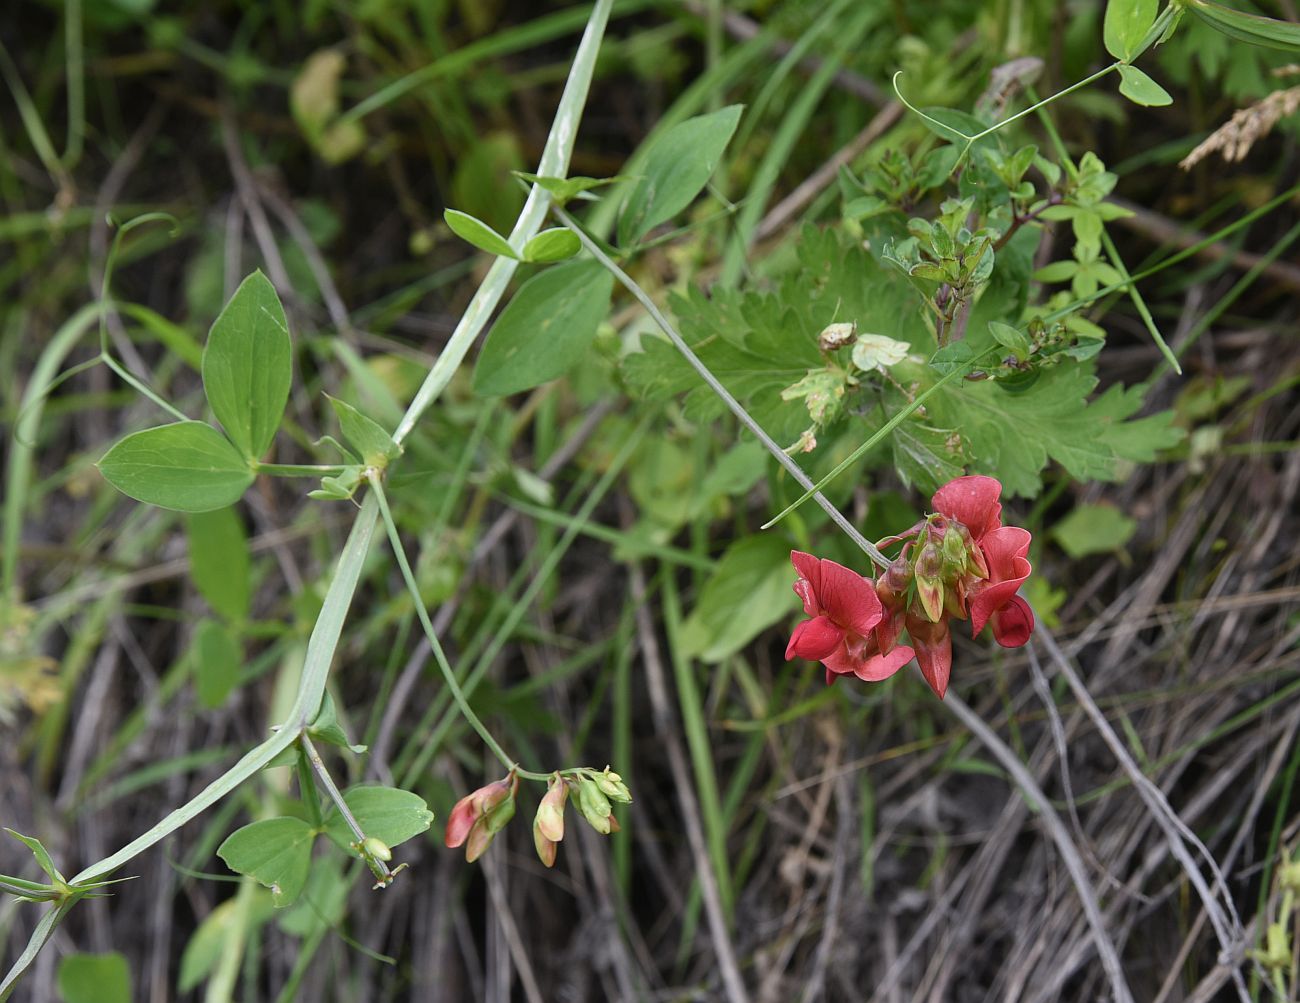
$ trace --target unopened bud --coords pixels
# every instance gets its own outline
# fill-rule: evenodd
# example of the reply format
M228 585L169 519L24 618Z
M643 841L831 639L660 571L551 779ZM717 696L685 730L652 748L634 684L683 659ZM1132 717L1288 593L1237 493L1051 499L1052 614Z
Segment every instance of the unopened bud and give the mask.
M950 530L944 534L941 547L945 562L954 570L959 573L965 569L966 563L966 547L959 532Z
M607 835L612 831L611 818L612 809L608 799L595 782L588 777L583 777L578 780L575 790L575 798L580 812L590 825L600 834Z
M564 808L568 793L568 785L561 779L557 777L551 780L547 793L540 802L535 818L535 827L542 832L547 839L557 842L562 840L564 835Z
M1300 858L1282 866L1280 870L1280 882L1283 889L1300 893Z
M629 790L619 774L612 772L607 765L603 772L595 777L596 783L604 794L612 800L621 803L631 803L632 799Z
M388 845L374 836L365 839L361 844L360 852L365 856L372 857L380 861L387 862L392 859L392 852Z

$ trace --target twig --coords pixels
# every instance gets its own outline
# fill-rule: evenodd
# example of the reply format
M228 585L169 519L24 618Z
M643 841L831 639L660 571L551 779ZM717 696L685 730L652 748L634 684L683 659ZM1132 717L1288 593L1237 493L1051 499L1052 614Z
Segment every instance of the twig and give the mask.
M638 631L646 672L646 682L657 732L667 754L694 864L694 872L698 878L715 953L728 1000L732 1003L748 1003L748 997L728 931L719 887L707 849L700 819L700 812L684 751L674 724L667 691L666 678L658 643L645 601L646 588L644 575L638 562L631 563L632 598L635 605Z
M1117 1003L1134 1003L1134 998L1126 981L1116 948L1107 931L1095 891L1090 883L1081 857L1060 817L1029 771L1016 755L980 717L953 692L949 691L944 702L972 733L1004 766L1026 797L1030 799L1056 845L1074 884L1093 935L1093 939Z
M1040 623L1034 633L1039 643L1044 645L1057 668L1066 679L1079 702L1122 767L1168 840L1171 851L1184 869L1203 902L1222 949L1221 963L1235 963L1242 946L1242 928L1224 878L1215 858L1171 807L1164 793L1140 769L1104 715L1045 625ZM1227 916L1188 851L1184 840L1196 847L1206 860L1227 905ZM1243 1002L1250 999L1238 968L1234 967L1233 981Z

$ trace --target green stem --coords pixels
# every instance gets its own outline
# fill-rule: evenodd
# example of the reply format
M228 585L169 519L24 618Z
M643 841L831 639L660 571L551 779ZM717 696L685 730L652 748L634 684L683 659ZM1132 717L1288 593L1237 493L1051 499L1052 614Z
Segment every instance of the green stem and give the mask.
M364 845L367 838L358 821L353 814L324 764L322 759L304 728L298 736L298 740L314 773L337 810L349 828L358 844ZM368 854L362 849L363 854L381 882L386 883L391 879L391 873L385 862Z
M400 445L410 433L421 416L440 395L502 298L519 262L512 259L497 256L483 282L393 434L394 441ZM567 174L570 157L591 81L596 59L613 0L598 0L593 9L578 50L536 173L540 176L561 177ZM510 244L518 251L540 230L550 203L549 192L535 184L510 235Z
M392 549L405 583L414 603L415 610L445 683L462 715L503 765L526 779L545 780L551 774L535 773L521 769L513 758L508 755L473 710L460 686L429 617L390 510L379 476L373 472L369 478L372 493L377 501Z
M725 404L738 419L806 491L800 501L813 497L842 531L847 535L881 568L888 567L889 562L820 492L821 484L815 485L799 466L765 431L696 355L646 292L597 245L568 213L555 206L553 212L557 219L575 234L588 252L602 265L632 294L706 384Z

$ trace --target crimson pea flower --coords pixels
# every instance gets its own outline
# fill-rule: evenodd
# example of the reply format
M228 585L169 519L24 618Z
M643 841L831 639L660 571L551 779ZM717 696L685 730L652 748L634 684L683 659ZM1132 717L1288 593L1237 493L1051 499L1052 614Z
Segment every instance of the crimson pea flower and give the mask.
M1008 526L993 530L984 536L980 545L988 565L989 578L976 583L970 590L969 601L972 636L978 635L987 622L991 621L995 639L1003 647L1018 647L1026 644L1034 627L1034 617L1028 603L1016 593L1031 572L1032 566L1026 557L1031 541L1031 534L1023 528Z
M467 862L473 862L487 849L496 834L513 816L515 808L514 800L519 780L512 771L506 778L484 786L465 796L456 803L448 817L444 842L449 849L465 845Z
M944 617L937 622L932 622L927 617L909 614L906 619L906 625L915 650L915 655L925 681L940 699L944 698L950 677L952 656L951 637L948 616Z
M967 528L974 543L978 546L986 534L999 528L1001 509L999 498L1002 486L995 478L978 475L970 475L956 478L938 489L932 497L933 510L961 523Z
M913 650L905 645L882 653L875 631L882 618L882 605L872 581L835 562L793 550L790 560L800 576L793 588L802 601L805 613L811 618L797 625L786 650L786 660L798 657L823 662L829 684L836 675L852 673L865 681L878 681L888 678L915 656Z

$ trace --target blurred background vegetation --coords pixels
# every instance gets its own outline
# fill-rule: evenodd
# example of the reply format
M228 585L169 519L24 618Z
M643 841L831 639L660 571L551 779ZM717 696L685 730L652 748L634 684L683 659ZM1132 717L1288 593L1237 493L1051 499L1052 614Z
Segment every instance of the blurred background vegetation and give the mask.
M537 864L524 823L504 832L480 866L468 866L437 837L454 799L494 775L476 738L449 707L392 561L376 547L330 687L350 735L371 751L336 761L337 773L415 789L439 816L430 836L402 847L412 869L382 895L336 866L314 871L305 905L275 915L260 893L239 897L213 850L232 829L290 794L277 770L133 863L136 880L78 908L19 993L32 1000L79 999L61 956L119 951L130 993L118 996L119 961L88 962L100 1000L721 999L718 957L736 958L755 1000L1100 1000L1107 989L1087 928L1053 846L1002 769L910 671L879 687L824 687L820 668L782 662L793 575L747 575L793 543L832 537L810 505L786 536L756 531L791 491L735 425L628 394L620 359L649 325L631 298L618 298L589 359L567 378L509 400L477 398L460 375L412 438L391 492L430 609L478 709L528 764L613 763L637 798L608 841L573 826L553 873ZM243 275L262 267L284 298L297 347L295 389L277 460L313 463L312 441L334 427L323 391L357 402L392 427L488 265L441 222L451 206L508 231L525 197L511 170L534 170L590 4L509 0L157 3L147 0L17 1L0 10L0 398L7 458L0 653L0 823L41 837L67 873L125 843L259 741L288 693L351 508L307 500L305 482L260 482L217 530L126 500L92 466L114 437L157 421L157 411L98 365L59 384L23 437L9 434L31 407L24 388L95 357L94 316L115 221L158 210L176 219L127 234L113 276L109 341L122 363L192 414L201 402L197 365L206 330ZM1296 198L1142 286L1154 317L1184 359L1184 376L1170 374L1128 301L1102 304L1101 385L1146 383L1149 410L1173 409L1184 441L1111 484L1081 484L1050 468L1042 495L1015 503L1016 521L1035 532L1035 604L1140 764L1217 857L1250 937L1278 918L1277 863L1295 849L1300 612ZM858 176L892 150L915 151L928 133L892 101L895 71L912 103L968 109L1004 100L995 70L1022 56L1043 60L1035 89L1046 95L1104 65L1100 2L616 1L571 172L610 177L659 125L737 101L748 107L726 160L687 228L635 261L634 277L658 299L699 286L765 288L793 270L801 226L839 225L842 165ZM1185 873L1069 691L1046 680L1035 656L959 640L953 686L1021 756L1068 819L1139 1000L1219 999L1228 974ZM1113 199L1134 213L1110 227L1131 270L1199 240L1300 182L1295 106L1259 134L1241 160L1177 163L1237 111L1299 84L1286 53L1247 47L1191 22L1143 64L1176 96L1171 108L1137 109L1105 83L1063 98L1051 113L1071 151L1094 150L1119 178ZM873 539L910 522L926 501L888 472L834 494ZM225 609L191 570L196 538L229 562ZM38 908L0 904L7 959L22 949ZM726 922L707 924L700 885L707 870ZM15 844L0 846L0 871L27 873ZM1259 13L1295 20L1292 0L1262 0Z

